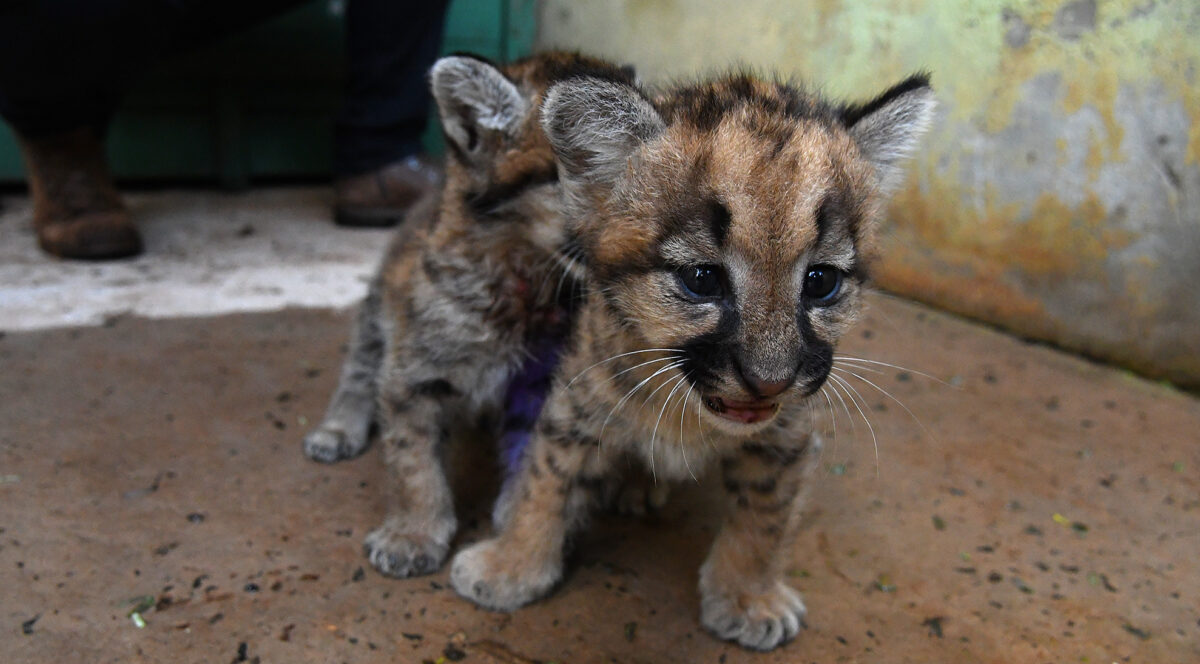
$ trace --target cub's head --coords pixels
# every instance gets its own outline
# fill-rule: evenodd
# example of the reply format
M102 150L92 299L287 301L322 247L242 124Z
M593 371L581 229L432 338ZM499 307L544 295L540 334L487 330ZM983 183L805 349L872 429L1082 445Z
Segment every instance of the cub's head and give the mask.
M771 421L781 403L815 393L830 372L835 344L859 312L873 229L887 194L900 180L899 165L929 124L935 101L926 75L913 76L864 105L834 106L793 87L736 74L710 83L674 89L653 100L631 85L594 78L576 78L554 85L546 96L540 120L558 158L573 231L586 256L589 284L627 335L643 347L678 349L684 361L677 369L702 396L709 420L732 434L749 433Z
M633 70L574 53L548 52L499 66L471 55L455 55L440 58L430 70L430 81L447 147L447 192L462 197L469 211L481 216L496 216L509 212L521 196L542 185L558 182L553 152L539 124L537 111L548 88L556 82L574 77L586 76L628 84L633 83Z

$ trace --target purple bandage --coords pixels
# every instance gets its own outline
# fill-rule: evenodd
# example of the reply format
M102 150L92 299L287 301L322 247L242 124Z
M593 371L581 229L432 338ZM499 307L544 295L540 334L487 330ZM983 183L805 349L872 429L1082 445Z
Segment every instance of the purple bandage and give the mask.
M547 397L555 370L559 363L563 339L558 336L537 337L527 348L532 355L510 382L506 395L502 430L499 441L500 453L506 476L511 476L518 468L523 451L531 438L533 430Z

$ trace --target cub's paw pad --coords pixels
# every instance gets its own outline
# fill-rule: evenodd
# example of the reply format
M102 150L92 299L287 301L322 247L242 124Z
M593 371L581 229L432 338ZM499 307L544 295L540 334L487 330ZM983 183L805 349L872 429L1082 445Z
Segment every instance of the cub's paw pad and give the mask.
M311 459L325 463L333 463L357 455L361 450L362 445L356 445L350 440L345 432L339 429L321 427L310 432L304 438L304 452Z
M461 551L455 556L451 566L450 581L456 592L479 605L494 610L509 611L540 598L546 594L561 577L561 561L555 561L542 564L523 552L503 550L498 541L494 539L477 543Z
M709 630L722 639L734 641L747 648L762 651L771 650L794 638L804 624L806 610L799 593L785 584L779 582L770 592L753 595L743 595L736 599L714 594L703 597L701 611L701 622Z
M439 569L447 553L447 545L438 543L430 539L414 535L395 532L385 525L368 534L364 541L363 550L371 565L384 575L399 578L403 578L433 573Z

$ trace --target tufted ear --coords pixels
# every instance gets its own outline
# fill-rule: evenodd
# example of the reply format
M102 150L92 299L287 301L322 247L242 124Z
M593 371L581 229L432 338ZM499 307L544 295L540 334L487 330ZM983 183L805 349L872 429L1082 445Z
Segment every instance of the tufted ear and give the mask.
M909 156L930 124L936 103L927 73L918 73L889 89L868 103L843 107L841 114L842 121L866 158L874 165L881 190L889 194L900 184L902 177L901 162Z
M554 149L560 165L560 175L569 183L591 182L611 183L621 175L629 158L639 146L659 135L664 129L664 122L652 104L635 88L625 84L593 77L577 77L559 83L550 88L542 105L541 118L542 127Z
M463 56L448 56L440 59L434 64L430 74L432 92L437 104L442 127L448 139L461 154L469 158L475 157L483 147L482 134L491 131L513 134L520 126L528 111L529 105L512 82L493 66L479 59Z

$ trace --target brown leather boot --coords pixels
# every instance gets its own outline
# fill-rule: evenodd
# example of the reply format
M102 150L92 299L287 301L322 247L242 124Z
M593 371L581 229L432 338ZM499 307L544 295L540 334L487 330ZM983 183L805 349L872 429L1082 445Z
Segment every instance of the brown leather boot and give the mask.
M109 172L101 141L89 129L79 129L45 138L20 138L33 202L33 223L41 248L52 255L65 258L100 260L127 257L142 252L142 241L123 204Z
M338 225L361 227L382 227L394 225L399 222L410 207L419 199L436 188L441 180L441 169L425 156L412 156L367 173L341 178L335 181L335 221Z

